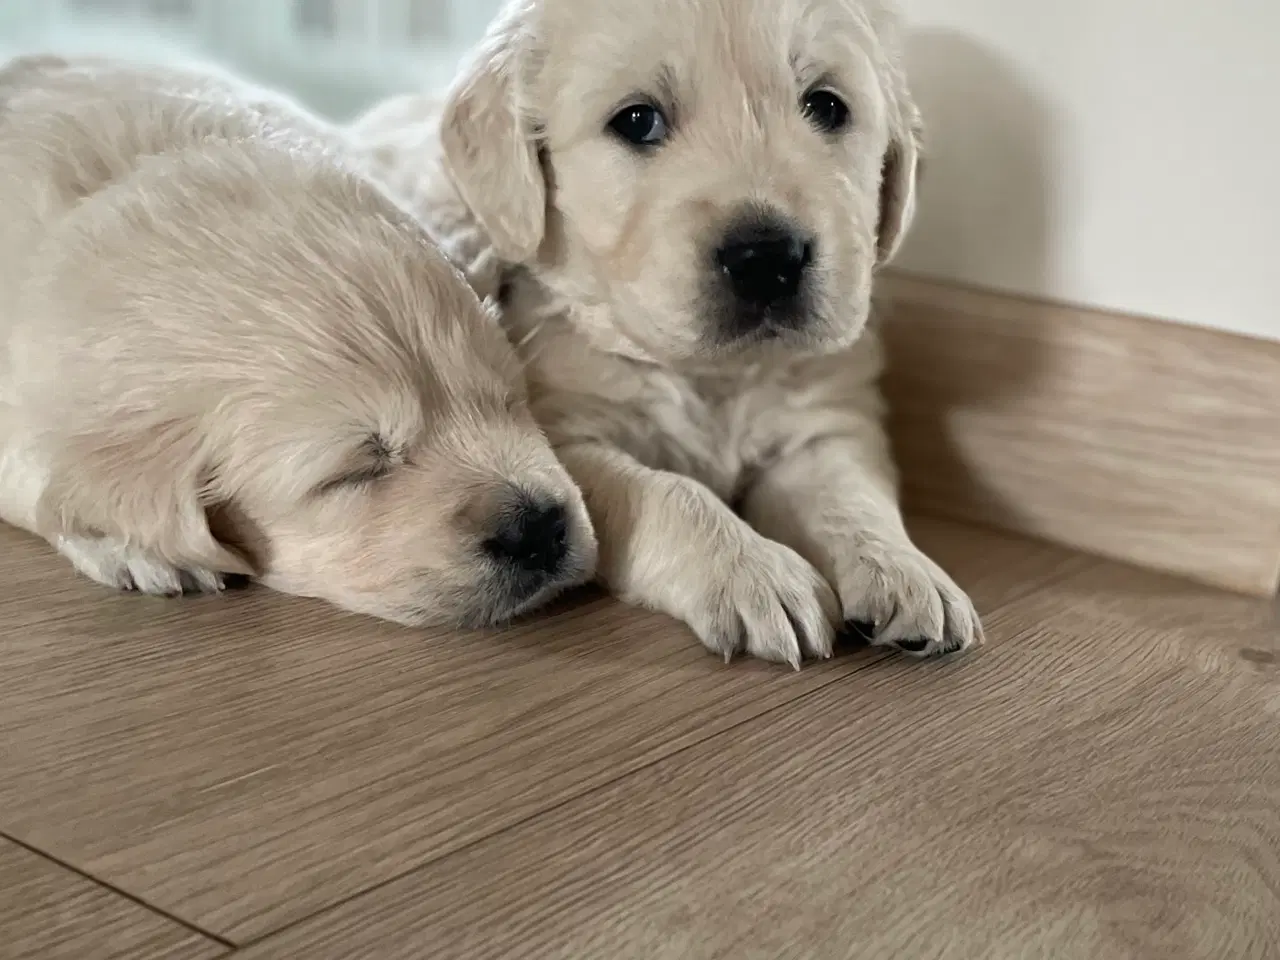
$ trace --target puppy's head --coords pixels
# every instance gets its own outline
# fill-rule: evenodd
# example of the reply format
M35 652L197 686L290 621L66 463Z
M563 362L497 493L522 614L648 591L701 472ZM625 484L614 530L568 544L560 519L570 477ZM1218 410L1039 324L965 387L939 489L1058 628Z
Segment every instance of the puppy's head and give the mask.
M533 263L544 282L575 303L606 308L579 310L575 318L608 347L662 360L690 358L772 339L810 349L836 348L854 340L865 323L873 269L893 256L913 214L920 121L901 72L895 21L879 0L660 0L640 5L620 0L513 0L450 92L442 120L443 151L449 176L506 259Z
M70 330L76 348L62 352L50 429L57 455L45 511L52 524L130 538L174 563L248 573L283 591L320 597L351 609L410 624L438 621L484 624L506 619L589 577L596 547L582 499L525 408L521 372L495 320L414 222L365 182L284 153L238 173L237 147L209 147L177 172L160 170L98 228L69 250L61 310L91 318Z

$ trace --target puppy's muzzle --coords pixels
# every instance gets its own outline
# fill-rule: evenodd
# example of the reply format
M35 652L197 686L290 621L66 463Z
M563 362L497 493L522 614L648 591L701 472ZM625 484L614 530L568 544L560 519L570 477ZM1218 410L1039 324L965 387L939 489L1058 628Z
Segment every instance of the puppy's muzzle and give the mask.
M799 329L805 325L808 313L806 300L815 253L813 239L774 214L757 215L738 219L725 233L714 253L714 264L722 279L722 299L726 299L727 334L733 339L750 336L770 336Z
M496 532L483 543L484 550L492 560L516 574L525 582L554 577L560 573L569 551L569 520L567 511L560 503L540 504L526 501L520 504L502 523Z
M485 623L500 622L531 609L561 590L584 582L594 567L594 541L570 505L556 497L519 491L495 517L496 521L478 545L491 571L484 581L472 619Z

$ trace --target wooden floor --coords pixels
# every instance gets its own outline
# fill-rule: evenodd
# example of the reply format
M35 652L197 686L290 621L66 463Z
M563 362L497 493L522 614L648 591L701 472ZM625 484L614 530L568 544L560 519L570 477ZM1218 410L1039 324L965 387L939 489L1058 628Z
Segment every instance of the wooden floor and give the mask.
M970 589L987 621L988 646L956 661L920 663L863 651L797 672L746 662L723 666L671 622L588 595L506 633L433 636L334 613L319 605L252 590L217 598L158 601L109 594L72 576L42 544L4 528L0 545L0 958L175 958L442 958L661 958L1067 960L1280 958L1280 634L1270 606L966 527L922 520L915 534Z

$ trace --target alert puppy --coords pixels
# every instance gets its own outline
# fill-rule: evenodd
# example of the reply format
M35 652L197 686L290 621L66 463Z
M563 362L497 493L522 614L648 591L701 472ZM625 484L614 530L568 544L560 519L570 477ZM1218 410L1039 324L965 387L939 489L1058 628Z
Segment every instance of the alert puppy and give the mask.
M504 322L525 360L533 409L586 499L600 541L599 576L621 598L683 618L707 647L728 658L738 651L798 665L803 657L828 657L841 626L918 656L960 650L980 638L980 622L969 599L904 531L877 389L881 349L870 322L873 275L898 249L915 207L921 123L903 74L895 19L877 0L657 0L644 4L582 0L511 0L446 96L437 122L426 98L401 98L377 109L353 128L388 183L418 207L484 290L506 275Z
M282 99L210 75L89 60L19 59L0 70L0 475L0 518L47 538L79 571L106 585L157 593L220 589L227 573L251 575L272 587L396 621L490 623L517 614L590 575L596 549L583 501L527 410L518 362L499 326L417 222L350 163L339 136Z

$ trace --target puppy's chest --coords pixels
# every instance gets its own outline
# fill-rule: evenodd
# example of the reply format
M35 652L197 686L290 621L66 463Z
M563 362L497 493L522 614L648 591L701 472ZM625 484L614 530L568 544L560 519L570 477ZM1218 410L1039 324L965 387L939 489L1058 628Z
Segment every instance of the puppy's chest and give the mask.
M780 386L741 376L685 376L620 361L610 369L596 369L582 389L573 389L573 373L567 370L554 380L555 389L543 394L549 432L555 442L591 440L620 448L647 466L691 476L731 502L761 467L776 457L781 443L772 417L786 401Z
M774 455L765 436L765 426L755 414L760 399L752 393L741 393L727 380L675 378L664 374L648 385L646 411L632 429L631 453L655 468L672 470L698 479L725 500L732 500L756 470ZM647 432L652 432L641 445L634 442ZM644 421L652 425L651 431L645 430Z

